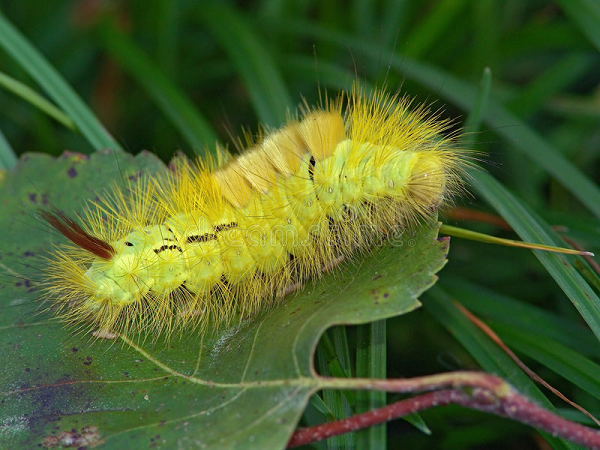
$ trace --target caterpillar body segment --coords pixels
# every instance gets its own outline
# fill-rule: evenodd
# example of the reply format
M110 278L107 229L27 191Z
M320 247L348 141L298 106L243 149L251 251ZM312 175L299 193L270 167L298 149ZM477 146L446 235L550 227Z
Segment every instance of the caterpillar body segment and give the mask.
M73 242L57 250L46 289L53 296L60 318L99 330L134 335L144 331L153 336L189 328L225 325L270 306L277 294L320 274L323 267L367 248L391 233L429 219L459 188L465 161L452 139L440 136L448 124L431 116L422 108L408 112L409 101L378 92L368 99L358 90L348 97L349 105L343 114L340 100L325 109L311 111L266 136L241 155L219 168L200 162L193 164L182 158L175 161L173 170L166 176L154 178L127 193L115 189L103 203L92 204L85 214L86 224L79 234L63 223L66 216L47 214L49 222ZM106 245L97 252L86 242L93 239Z

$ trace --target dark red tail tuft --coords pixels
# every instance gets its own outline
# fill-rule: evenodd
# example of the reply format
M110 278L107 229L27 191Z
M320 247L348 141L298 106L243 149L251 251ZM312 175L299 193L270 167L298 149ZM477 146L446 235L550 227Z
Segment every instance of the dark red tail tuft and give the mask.
M110 260L116 252L114 248L108 243L87 233L78 224L65 214L55 209L52 212L44 210L40 211L40 216L58 231L75 244L84 249L103 259Z

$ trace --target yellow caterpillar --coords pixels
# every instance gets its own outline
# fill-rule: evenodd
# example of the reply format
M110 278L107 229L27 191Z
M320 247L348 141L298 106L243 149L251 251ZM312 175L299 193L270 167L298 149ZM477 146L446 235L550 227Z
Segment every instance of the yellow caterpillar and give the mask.
M218 167L214 161L192 163L183 158L176 159L169 174L149 179L126 192L116 189L86 209L82 227L61 212L43 212L43 217L71 241L55 251L46 285L61 318L76 324L87 325L102 335L117 333L134 335L143 331L154 337L177 329L227 325L235 319L246 318L274 303L277 297L322 272L324 266L358 251L365 250L384 237L422 221L433 220L439 207L450 199L460 185L465 159L453 140L440 135L449 126L422 107L409 111L410 101L378 91L368 97L358 88L321 108L305 110L301 117L266 135L239 156Z

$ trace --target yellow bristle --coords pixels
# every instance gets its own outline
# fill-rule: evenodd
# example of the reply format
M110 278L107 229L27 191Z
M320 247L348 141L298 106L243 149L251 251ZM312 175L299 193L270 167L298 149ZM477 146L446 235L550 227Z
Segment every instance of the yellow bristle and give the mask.
M317 111L310 113L304 117L298 128L299 134L306 144L308 150L317 161L321 161L331 156L334 152L338 143L345 139L345 125L342 116L336 111Z
M270 160L275 169L285 177L295 174L299 169L303 157L308 151L306 144L302 139L298 131L298 123L294 122L280 130L273 133L265 138L261 144L261 150Z
M157 336L185 329L207 329L231 324L273 305L278 294L321 273L323 266L366 249L392 232L432 219L439 208L449 201L461 185L461 173L468 163L453 139L442 136L449 124L430 114L425 106L409 109L410 101L378 90L368 97L359 87L344 96L348 107L342 112L342 98L326 107L307 111L299 120L292 120L280 129L268 133L236 159L220 148L216 158L192 163L180 156L167 174L121 190L116 188L85 210L82 240L86 234L104 241L112 252L109 258L98 257L75 244L64 245L54 254L46 289L53 298L59 315L66 321L97 331L96 336L116 334Z

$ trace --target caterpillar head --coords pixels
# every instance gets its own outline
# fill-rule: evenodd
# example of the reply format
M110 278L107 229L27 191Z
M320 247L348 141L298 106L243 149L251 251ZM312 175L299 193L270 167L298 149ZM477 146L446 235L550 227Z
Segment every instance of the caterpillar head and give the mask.
M160 308L160 302L153 306L152 299L161 296L167 296L183 284L188 276L182 251L172 232L164 225L152 225L131 232L123 238L114 242L107 242L88 233L66 215L58 211L40 213L44 219L77 246L92 255L92 263L85 269L69 263L69 255L62 259L63 265L52 271L51 276L54 280L54 292L64 299L61 316L68 319L85 319L101 329L111 329L118 321L128 320L120 315L126 309L142 311L146 309L155 310Z
M152 225L132 232L119 241L110 244L115 251L110 259L96 258L85 274L90 286L89 291L97 302L111 301L117 304L127 304L139 301L151 292L158 295L167 294L180 287L187 277L186 265L183 257L182 250L175 240L173 233L165 225Z

